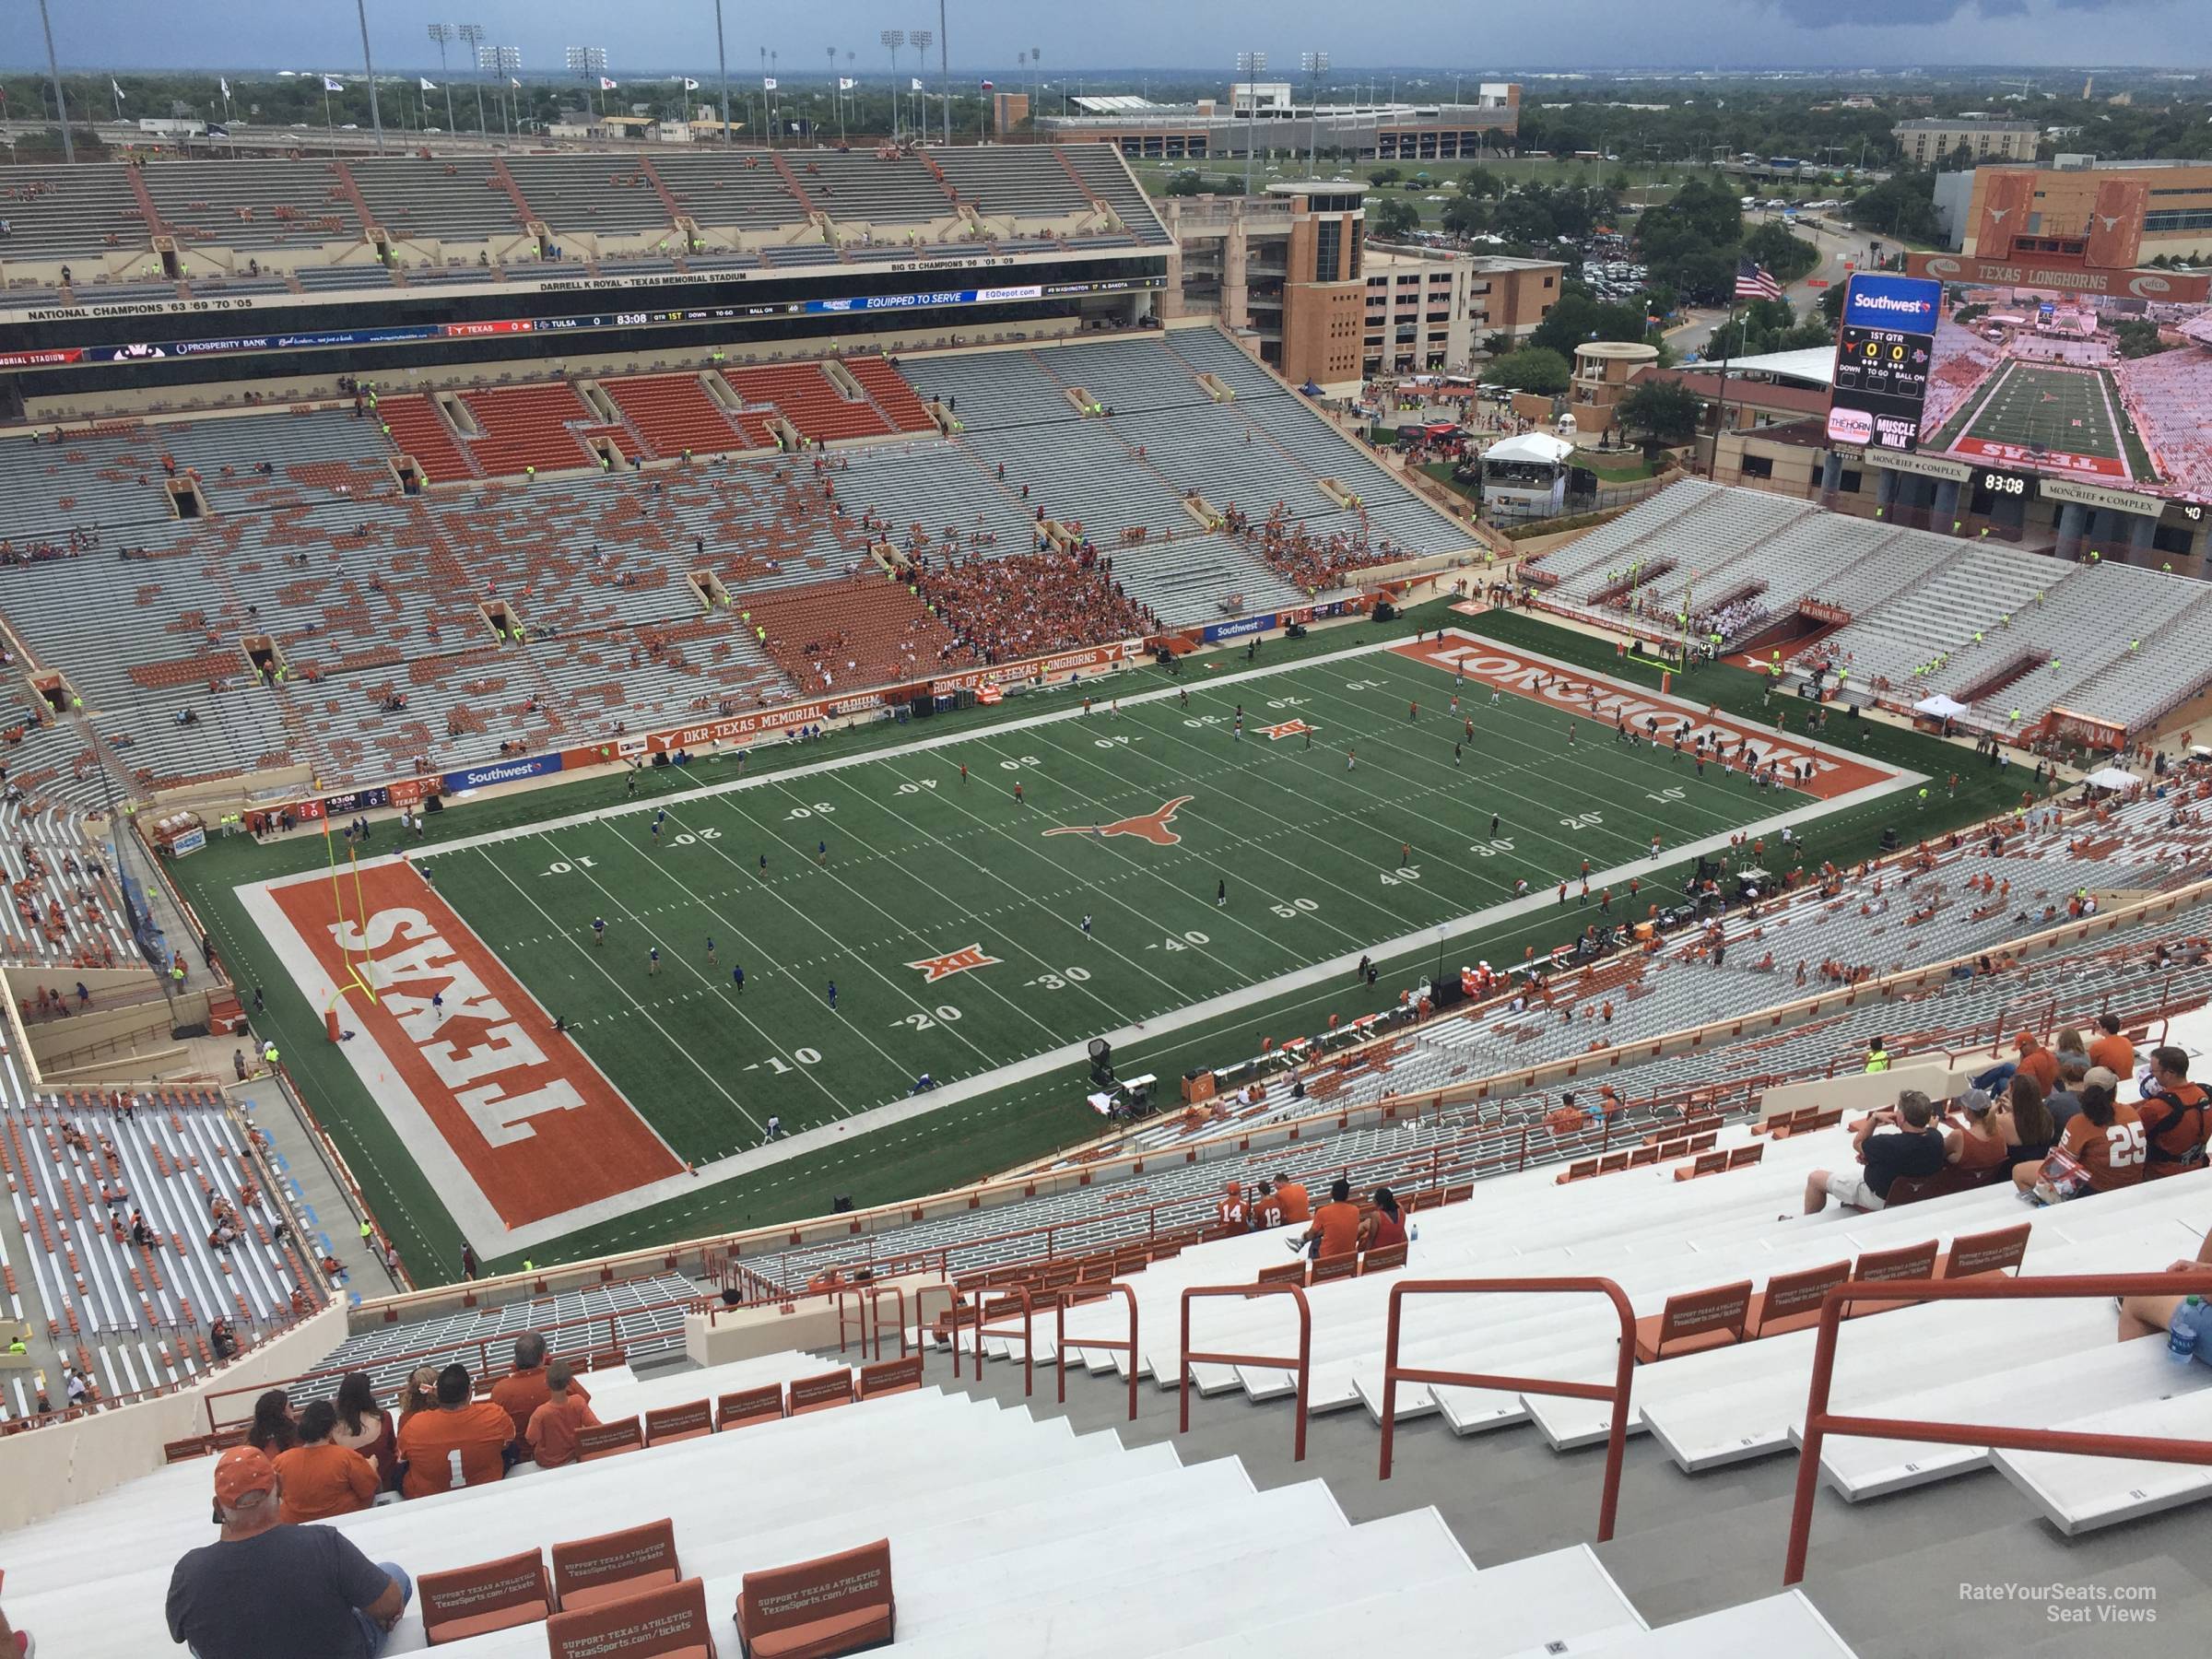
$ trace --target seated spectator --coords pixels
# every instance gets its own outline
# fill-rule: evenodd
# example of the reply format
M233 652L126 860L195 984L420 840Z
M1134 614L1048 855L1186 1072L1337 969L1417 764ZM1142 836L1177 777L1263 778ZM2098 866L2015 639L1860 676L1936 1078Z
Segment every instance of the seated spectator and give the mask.
M1804 1214L1820 1214L1831 1195L1846 1207L1874 1212L1884 1207L1890 1186L1899 1175L1924 1176L1936 1173L1945 1164L1948 1150L1942 1132L1934 1126L1932 1103L1924 1092L1910 1089L1900 1092L1896 1106L1871 1112L1855 1129L1853 1142L1864 1168L1860 1171L1814 1171L1806 1181Z
M1217 1203L1217 1222L1220 1227L1242 1230L1247 1220L1247 1206L1242 1194L1241 1182L1232 1179L1224 1182L1223 1195Z
M520 1461L532 1416L548 1398L549 1380L547 1365L547 1348L543 1335L527 1332L515 1340L513 1371L495 1383L490 1394L491 1402L508 1412L514 1425L515 1461ZM580 1384L572 1384L571 1393L588 1404L589 1394Z
M1359 1207L1351 1202L1349 1181L1340 1178L1332 1183L1330 1202L1316 1211L1307 1232L1293 1244L1294 1251L1303 1251L1311 1247L1318 1259L1357 1253L1362 1219Z
M577 1431L582 1428L599 1423L582 1390L573 1384L571 1371L566 1360L554 1360L544 1374L548 1396L535 1408L523 1436L537 1466L549 1469L577 1461Z
M1285 1171L1275 1178L1275 1200L1282 1214L1283 1224L1287 1226L1308 1224L1312 1218L1310 1200L1305 1186Z
M490 1401L472 1401L470 1376L465 1367L454 1363L437 1373L436 1407L407 1418L401 1426L396 1447L404 1466L401 1493L410 1500L464 1487L495 1483L503 1477L507 1466L504 1454L515 1433L510 1414Z
M336 1422L331 1437L334 1442L355 1452L371 1461L377 1470L380 1490L397 1491L399 1477L395 1426L390 1414L376 1402L371 1378L365 1372L349 1372L342 1379L335 1399Z
M0 1659L32 1659L36 1652L35 1642L28 1632L15 1630L10 1625L4 1612L0 1612Z
M216 1503L222 1525L220 1541L185 1554L174 1570L165 1604L171 1637L201 1659L275 1659L281 1655L315 1655L336 1659L375 1659L408 1603L413 1589L406 1574L395 1565L373 1563L344 1535L326 1525L288 1525L279 1523L280 1478L266 1455L253 1447L235 1447L223 1453L215 1469Z
M1998 1111L1994 1126L2006 1146L2006 1166L2016 1172L2021 1166L2039 1170L2060 1134L2048 1110L2045 1099L2030 1078L2015 1077L2008 1088L2006 1102Z
M1282 1225L1282 1215L1270 1181L1263 1177L1256 1185L1248 1206L1247 1225L1253 1231L1272 1230Z
M273 1388L258 1396L245 1442L273 1458L294 1445L297 1440L295 1422L286 1392Z
M2145 1336L2169 1335L2187 1304L2189 1293L2178 1292L2168 1295L2135 1296L2121 1299L2117 1339L2124 1342ZM2194 1293L2203 1300L2188 1315L2196 1338L2194 1359L2212 1365L2212 1230L2207 1230L2195 1257L2171 1263L2168 1273L2196 1275L2206 1286Z
M2016 1185L2049 1203L2085 1193L2105 1193L2136 1185L2143 1179L2147 1144L2141 1119L2135 1106L2115 1100L2112 1074L2099 1067L2091 1072L2081 1091L2081 1109L2062 1132L2057 1146L2081 1171L2078 1184L2044 1179L2047 1168L2020 1163L2012 1172Z
M2212 1132L2212 1105L2204 1088L2189 1081L2187 1051L2163 1044L2150 1052L2150 1073L2137 1108L2148 1146L2145 1178L2156 1180L2205 1165L2207 1134Z
M298 1423L299 1442L272 1460L280 1482L279 1523L288 1524L322 1520L369 1507L378 1493L376 1468L358 1452L335 1443L331 1436L338 1419L335 1406L329 1400L315 1400L303 1408Z
M2068 1055L2061 1057L2058 1087L2044 1095L2044 1102L2054 1128L2053 1137L2079 1109L2079 1090L2090 1068L2082 1055Z
M1970 1088L1958 1098L1953 1125L1945 1130L1947 1162L1968 1174L1975 1173L2006 1165L2008 1148L1995 1120L1993 1101L1985 1091Z
M437 1406L436 1387L438 1373L437 1368L425 1365L417 1368L411 1372L402 1397L398 1427L403 1430L410 1419L418 1413L435 1409Z
M1360 1249L1365 1250L1381 1249L1407 1242L1407 1234L1404 1215L1391 1190L1385 1186L1378 1186L1373 1193L1373 1211L1362 1220L1360 1231Z
M2090 1065L2104 1066L2122 1078L2133 1076L2135 1069L2135 1047L2123 1033L2122 1023L2116 1015L2108 1012L2099 1017L2097 1023L2098 1033L2089 1042L2088 1052Z

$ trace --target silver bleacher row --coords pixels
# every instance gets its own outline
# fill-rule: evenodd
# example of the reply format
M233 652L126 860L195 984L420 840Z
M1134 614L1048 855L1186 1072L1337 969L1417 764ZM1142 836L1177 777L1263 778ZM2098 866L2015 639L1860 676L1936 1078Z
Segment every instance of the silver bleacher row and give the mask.
M962 203L997 221L1063 221L1105 200L1128 233L1093 234L1092 245L1165 245L1166 231L1112 146L1063 147L1084 182L1079 185L1049 150L1018 147L947 150L942 182L922 156L880 159L872 149L785 151L806 204L766 152L710 146L636 159L600 154L519 156L502 160L464 157L389 157L333 159L195 159L153 162L141 171L159 214L176 229L189 276L232 251L252 256L312 252L330 242L362 243L368 231L360 206L401 245L402 265L421 265L405 244L435 241L451 260L453 244L500 244L535 218L559 240L582 235L676 235L678 213L706 230L806 230L810 205L834 220L894 226L955 218ZM0 217L9 221L5 251L15 260L82 260L150 249L152 229L122 165L12 168L0 194ZM120 283L97 283L100 300L126 298ZM149 293L174 295L172 284L147 284ZM817 239L817 254L834 261L837 253Z
M677 1275L660 1275L425 1320L377 1327L353 1335L312 1368L320 1376L288 1388L293 1406L335 1394L340 1372L363 1370L371 1376L379 1399L400 1397L408 1371L416 1365L465 1364L474 1375L484 1370L478 1342L492 1343L492 1374L502 1374L511 1361L512 1339L527 1332L544 1333L552 1357L580 1359L618 1345L632 1359L683 1348L685 1305L705 1294L696 1284ZM617 1341L609 1342L610 1318Z

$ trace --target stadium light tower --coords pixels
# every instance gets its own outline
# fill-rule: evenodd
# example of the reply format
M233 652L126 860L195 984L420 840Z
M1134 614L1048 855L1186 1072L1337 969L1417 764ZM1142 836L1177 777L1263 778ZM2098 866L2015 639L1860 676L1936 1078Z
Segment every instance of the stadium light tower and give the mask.
M890 56L892 71L891 88L891 112L893 116L891 136L896 141L899 130L899 103L896 81L898 71L897 63L899 51L905 41L905 32L901 29L886 29L879 32L879 41L887 49Z
M724 39L722 0L714 0L714 4L722 131L722 138L725 145L732 142L730 124L729 88Z
M926 144L928 134L925 94L919 88L922 77L919 73L914 78L916 84L914 91L915 112L914 130L918 143ZM927 50L936 37L932 30L925 28L909 31L908 40L917 50L917 69L925 74Z
M579 76L585 84L588 92L591 88L594 76L603 81L606 76L607 57L606 50L601 47L571 46L565 49L565 61L569 72ZM602 88L598 104L600 112L604 117L604 96Z
M452 132L454 125L451 94L450 76L447 61L447 43L457 37L456 26L434 21L427 26L429 37L438 43L441 55L441 86L444 93L447 117L447 132Z
M1310 174L1317 171L1318 128L1320 122L1318 101L1318 77L1330 68L1329 53L1319 51L1301 53L1301 68L1309 81Z
M66 110L65 94L58 70L46 0L38 0L49 65L49 72L56 101L57 117L61 130L65 164L74 163L74 151Z
M381 122L381 113L366 17L366 0L357 0L357 10L364 56L364 70L368 84L376 149L381 154L384 148L383 132Z
M940 54L940 91L943 107L943 129L945 145L949 148L951 140L949 85L948 75L948 29L947 26L947 0L939 0L938 42Z
M482 45L486 30L481 24L465 22L454 26L455 37L468 49L477 66L478 76L475 90L479 134L488 135L482 100L482 78L485 69L485 50Z
M1236 68L1244 87L1248 125L1245 136L1246 163L1243 193L1248 199L1251 195L1253 154L1255 147L1257 116L1256 100L1256 76L1268 67L1265 52L1253 51L1236 53ZM1236 107L1235 88L1232 87L1232 122Z
M521 66L519 48L483 45L478 50L479 65L501 76L497 89L502 100L503 133L510 135L522 118L517 100L512 96L519 86L517 75Z

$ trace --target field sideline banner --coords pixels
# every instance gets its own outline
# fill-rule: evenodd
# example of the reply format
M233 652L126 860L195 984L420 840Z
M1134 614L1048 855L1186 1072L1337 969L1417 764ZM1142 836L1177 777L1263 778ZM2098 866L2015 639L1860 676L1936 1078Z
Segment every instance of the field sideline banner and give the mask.
M1279 617L1275 613L1265 613L1203 626L1201 639L1207 642L1221 641L1270 631L1277 626Z

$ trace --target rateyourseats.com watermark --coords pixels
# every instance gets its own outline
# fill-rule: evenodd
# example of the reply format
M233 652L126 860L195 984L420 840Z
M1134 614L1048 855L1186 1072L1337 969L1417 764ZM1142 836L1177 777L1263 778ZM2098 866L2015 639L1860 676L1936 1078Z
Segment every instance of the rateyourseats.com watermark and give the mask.
M1959 1596L1962 1602L2013 1605L2039 1610L2043 1622L2051 1625L2123 1627L2155 1625L2158 1620L2156 1586L2148 1585L2041 1583L1959 1583Z

